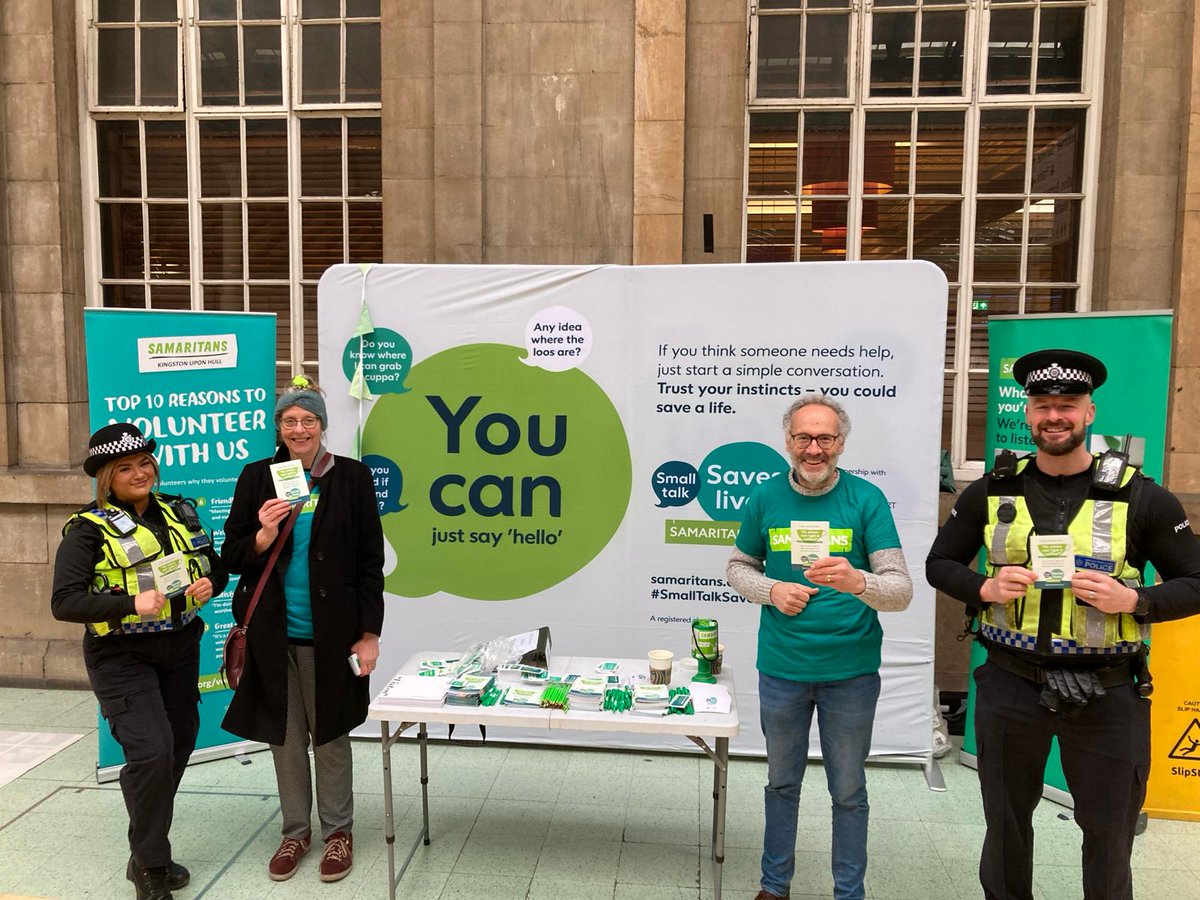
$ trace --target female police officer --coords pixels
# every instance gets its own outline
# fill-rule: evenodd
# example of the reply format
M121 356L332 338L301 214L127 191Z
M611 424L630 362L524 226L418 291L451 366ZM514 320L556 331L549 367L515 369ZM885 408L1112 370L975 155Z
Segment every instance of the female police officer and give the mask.
M56 558L52 602L55 619L85 624L84 662L102 714L125 755L120 784L130 819L128 877L134 882L139 900L162 900L189 881L189 872L172 860L169 837L175 793L195 743L198 729L199 644L205 627L196 612L224 588L228 578L190 501L154 492L160 474L152 453L156 445L132 425L120 423L102 427L91 436L84 471L96 479L96 500L69 518ZM156 589L151 562L178 551L191 579L186 588L170 598Z

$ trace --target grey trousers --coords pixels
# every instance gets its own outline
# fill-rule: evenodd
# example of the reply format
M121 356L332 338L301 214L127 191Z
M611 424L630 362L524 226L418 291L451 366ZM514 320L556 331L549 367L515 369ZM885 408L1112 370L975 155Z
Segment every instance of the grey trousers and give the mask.
M307 838L311 832L312 786L308 751L315 718L315 671L313 646L288 645L287 721L284 745L270 745L276 772L282 816L282 836L299 839ZM316 772L317 807L323 839L337 831L351 832L353 823L353 796L352 753L349 735L344 735L312 749Z

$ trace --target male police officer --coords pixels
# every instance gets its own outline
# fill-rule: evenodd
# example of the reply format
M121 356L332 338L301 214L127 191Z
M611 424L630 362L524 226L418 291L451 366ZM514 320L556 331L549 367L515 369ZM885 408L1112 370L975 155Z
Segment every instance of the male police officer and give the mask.
M1029 353L1016 361L1012 372L1027 393L1026 418L1037 453L1023 458L1003 452L990 473L965 489L935 541L925 565L928 583L965 603L989 658L976 672L977 700L975 716L980 784L987 827L979 876L987 898L1032 898L1033 811L1039 800L1051 738L1056 735L1083 842L1083 887L1086 900L1132 898L1130 855L1149 770L1149 681L1143 642L1150 624L1200 613L1200 548L1178 499L1143 475L1117 451L1093 456L1084 441L1096 410L1091 395L1108 377L1104 364L1086 353L1056 349ZM1035 573L1030 551L1039 536L1065 536L1058 543L1074 556L1075 574L1055 587L1053 577ZM1142 584L1146 562L1152 563L1165 582L1154 587ZM968 568L982 546L987 554L983 575Z
M757 655L761 722L767 746L768 782L765 791L765 823L761 889L756 900L788 898L794 869L798 803L808 759L809 731L814 708L818 717L822 755L832 804L833 852L833 893L837 900L862 899L867 859L868 806L864 764L870 749L874 715L879 692L882 632L876 611L903 610L911 600L912 586L889 505L880 488L835 466L851 427L849 418L838 402L810 393L794 402L783 417L785 443L794 468L759 485L748 499L742 524L726 572L729 584L749 600L763 605ZM792 521L827 522L831 536L837 532L843 540L806 568L793 567L790 540Z

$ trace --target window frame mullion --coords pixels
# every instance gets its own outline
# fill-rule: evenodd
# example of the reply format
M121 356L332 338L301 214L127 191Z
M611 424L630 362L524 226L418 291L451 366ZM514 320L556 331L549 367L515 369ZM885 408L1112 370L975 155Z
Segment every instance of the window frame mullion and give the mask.
M1085 58L1081 79L1084 96L1088 98L1084 120L1084 150L1080 185L1083 193L1080 207L1079 228L1080 232L1075 276L1078 284L1075 306L1077 312L1091 311L1093 281L1096 220L1099 186L1098 174L1100 147L1099 135L1103 108L1104 91L1099 89L1102 82L1104 48L1107 41L1107 11L1102 4L1091 3L1085 8L1084 27L1085 42L1084 46Z
M191 310L204 310L202 281L204 276L203 265L203 226L201 196L201 170L198 109L201 89L200 80L200 29L196 23L196 10L191 6L197 0L184 0L188 14L181 20L183 45L185 53L183 71L185 141L187 145L189 233L190 238L189 259L191 268L190 287Z

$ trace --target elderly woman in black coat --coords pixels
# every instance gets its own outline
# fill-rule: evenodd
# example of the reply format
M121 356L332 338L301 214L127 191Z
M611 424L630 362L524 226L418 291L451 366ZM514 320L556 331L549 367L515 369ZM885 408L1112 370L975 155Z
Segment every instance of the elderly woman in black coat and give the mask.
M283 438L275 457L248 464L239 477L226 527L221 557L231 571L242 575L233 603L234 617L242 624L258 581L267 579L249 624L247 664L222 726L231 733L271 745L282 810L282 842L267 866L271 880L290 879L309 848L312 788L308 749L311 740L316 772L317 807L325 846L319 872L322 882L345 878L352 865L353 788L350 730L365 721L369 699L369 675L376 665L383 618L383 539L372 475L360 461L329 454L321 440L328 423L324 398L316 384L298 377L279 399L273 416ZM309 485L309 497L295 504L278 498L270 465L291 460L302 462ZM264 573L275 543L283 541L277 563Z

